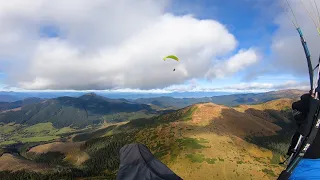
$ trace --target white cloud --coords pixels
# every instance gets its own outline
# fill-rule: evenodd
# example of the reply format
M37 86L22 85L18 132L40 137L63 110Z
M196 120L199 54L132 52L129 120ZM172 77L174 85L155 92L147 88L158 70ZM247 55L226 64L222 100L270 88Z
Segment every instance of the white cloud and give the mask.
M211 78L221 78L232 75L239 71L240 71L257 62L259 59L258 55L256 51L252 49L244 50L242 49L235 55L224 61L220 62L219 62L215 65L207 72L206 77L210 79Z
M274 85L271 83L239 83L241 84L232 85L225 88L231 89L242 90L259 89L259 90L268 89L272 89Z
M212 20L199 20L190 15L178 16L164 12L169 1L155 0L143 0L135 1L119 0L115 1L107 0L67 0L32 0L28 1L20 0L14 0L8 1L0 0L0 62L5 61L10 65L2 71L8 75L7 85L25 89L123 89L127 88L136 89L155 89L167 87L174 84L178 84L194 78L203 78L209 71L210 77L231 75L256 62L258 58L256 52L252 49L240 51L229 59L220 62L216 72L210 67L218 62L211 62L215 57L229 55L237 46L237 42L234 36L219 22ZM59 37L53 38L44 38L39 35L39 30L44 26L53 26L59 30ZM162 57L169 54L175 54L182 60L178 63L174 61L163 61Z

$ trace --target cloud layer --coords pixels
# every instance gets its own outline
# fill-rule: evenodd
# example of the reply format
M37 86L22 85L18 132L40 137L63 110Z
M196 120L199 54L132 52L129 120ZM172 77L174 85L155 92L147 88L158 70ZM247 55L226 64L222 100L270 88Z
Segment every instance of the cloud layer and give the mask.
M7 85L27 89L117 89L122 88L145 89L154 89L167 87L174 84L179 84L195 78L213 78L230 76L257 62L259 58L255 49L243 49L233 54L238 44L236 39L220 22L213 20L200 20L190 15L178 16L165 11L169 5L169 1L155 0L144 0L134 1L120 0L114 1L104 0L71 0L67 1L59 0L52 1L48 0L14 0L8 1L0 0L0 65L7 65L1 70L8 75ZM170 61L163 61L162 58L169 54L176 54L182 62ZM226 59L216 57L230 56ZM171 71L175 68L175 72Z
M243 91L254 90L261 91L276 90L289 89L293 89L308 90L309 86L307 83L301 82L292 81L288 81L283 83L278 84L268 83L242 83L235 85L224 87L226 89L232 89L236 91Z
M309 87L308 83L290 80L290 81L281 82L275 83L263 83L259 82L245 83L234 84L226 86L214 87L204 87L198 84L193 83L193 81L191 81L187 84L183 85L176 85L163 89L164 90L170 92L176 92L174 91L181 92L263 92L276 90L291 89L297 89L304 90L308 91Z

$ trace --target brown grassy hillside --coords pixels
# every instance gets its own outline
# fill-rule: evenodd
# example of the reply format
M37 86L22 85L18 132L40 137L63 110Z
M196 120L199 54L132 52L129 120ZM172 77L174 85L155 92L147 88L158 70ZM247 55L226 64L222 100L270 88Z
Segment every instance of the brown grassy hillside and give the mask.
M198 108L193 114L192 119L188 124L196 125L205 123L207 128L210 132L234 135L240 137L244 137L250 135L257 135L266 136L275 134L275 131L280 129L278 126L263 119L252 115L247 113L243 113L238 111L234 109L219 105L216 105L212 103L207 103L203 104L194 105Z
M66 156L64 160L71 163L72 164L78 166L82 164L84 162L89 159L89 158L88 154L80 150L80 146L85 142L52 142L54 143L50 143L42 145L37 146L32 148L28 151L29 153L44 154L48 152L60 152L64 154Z
M1 156L0 157L0 171L4 171L6 170L10 171L27 170L39 172L44 172L51 169L47 166L38 164L32 161L24 159L20 157L17 157L13 155L5 153Z
M262 119L267 120L274 123L280 122L287 122L288 124L288 115L284 110L292 109L291 108L291 104L292 104L294 100L290 99L279 99L256 105L240 105L234 109L240 112L244 112L251 115L262 118Z

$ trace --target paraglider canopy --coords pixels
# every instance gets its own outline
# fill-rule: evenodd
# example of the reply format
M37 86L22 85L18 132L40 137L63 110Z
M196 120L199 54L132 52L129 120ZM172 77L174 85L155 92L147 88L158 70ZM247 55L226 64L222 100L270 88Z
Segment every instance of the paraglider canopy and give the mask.
M169 58L174 60L179 61L179 58L177 56L173 55L170 55L163 58L164 61Z

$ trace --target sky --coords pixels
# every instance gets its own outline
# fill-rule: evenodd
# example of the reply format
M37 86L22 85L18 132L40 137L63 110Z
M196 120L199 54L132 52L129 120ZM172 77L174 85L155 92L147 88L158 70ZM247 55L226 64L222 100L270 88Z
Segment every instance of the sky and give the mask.
M295 88L307 90L309 85L307 65L299 36L290 20L290 15L287 11L288 5L278 0L134 0L52 0L0 0L0 90L105 90L130 92L141 91L147 92L214 91L232 92L239 91L264 91ZM289 0L298 22L303 31L311 52L314 65L318 58L319 37L315 26L299 0ZM313 1L304 0L306 8L318 18ZM163 57L171 54L178 56L179 62L171 60L163 61Z

